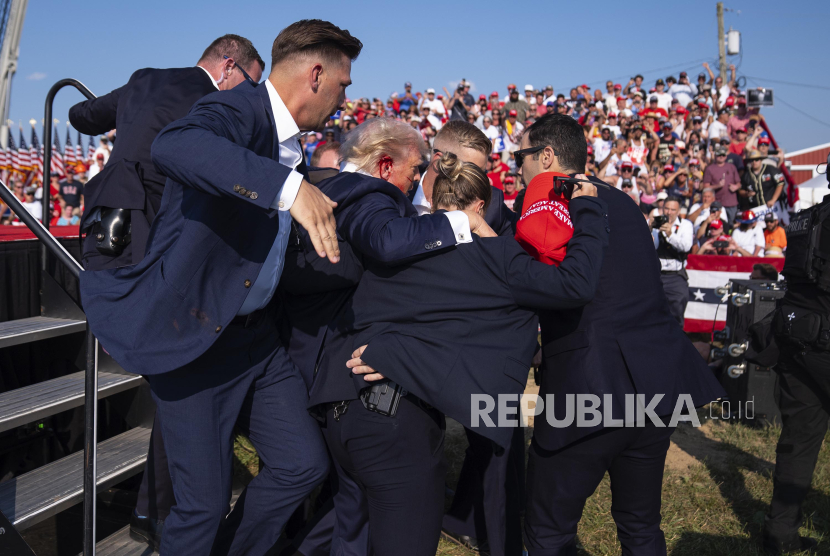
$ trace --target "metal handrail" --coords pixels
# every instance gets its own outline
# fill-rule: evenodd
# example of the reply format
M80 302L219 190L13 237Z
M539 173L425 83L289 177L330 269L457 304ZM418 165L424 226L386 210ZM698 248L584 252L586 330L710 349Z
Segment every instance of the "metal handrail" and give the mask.
M51 191L50 182L51 178L52 140L52 112L53 102L56 95L62 88L69 86L73 86L84 95L87 99L91 100L97 98L85 85L78 80L71 78L65 78L55 83L50 89L47 95L45 103L44 122L44 151L43 180L44 190L42 199L45 228L49 230L49 219L45 215L51 215L49 208L51 205Z
M42 252L42 273L47 271L47 251L56 256L76 278L80 278L80 274L83 268L56 239L49 231L51 198L52 118L52 105L57 92L67 86L72 86L79 90L87 99L97 98L86 86L76 79L67 78L59 81L52 86L47 95L45 105L44 130L44 149L42 211L43 223L32 216L2 181L0 181L0 196L21 221L30 229L43 244L45 248ZM94 556L96 551L97 454L97 422L98 418L97 393L98 343L91 330L87 320L87 330L84 402L85 406L84 425L84 448L83 483L84 495L83 552L84 556Z
M98 388L97 379L97 342L87 322L86 332L87 336L84 398L85 409L84 465L84 556L95 556L96 491L97 465L97 392ZM79 279L83 268L46 228L42 223L29 213L25 207L8 188L6 184L0 180L0 197L18 217L36 236L51 253L57 257L75 277Z
M35 218L25 207L1 179L0 181L0 197L26 226L41 240L46 248L63 263L76 278L80 278L80 273L83 269L82 265L65 249L40 221Z

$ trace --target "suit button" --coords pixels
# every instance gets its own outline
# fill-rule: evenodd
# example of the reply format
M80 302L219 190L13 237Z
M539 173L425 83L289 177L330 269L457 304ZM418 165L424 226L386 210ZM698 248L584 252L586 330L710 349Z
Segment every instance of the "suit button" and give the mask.
M256 200L258 198L258 194L256 192L252 192L249 194L249 198L252 200Z
M441 246L442 244L442 243L439 239L436 243L437 246Z
M235 184L233 188L234 192L239 192L241 188L242 187L238 184Z
M242 187L239 191L240 194L244 196L247 195L248 191L247 189L243 188Z
M253 283L249 280L247 278L244 282L244 286L245 288L249 288L252 284Z
M215 330L216 333L219 333L220 332L222 328L221 326L217 326Z

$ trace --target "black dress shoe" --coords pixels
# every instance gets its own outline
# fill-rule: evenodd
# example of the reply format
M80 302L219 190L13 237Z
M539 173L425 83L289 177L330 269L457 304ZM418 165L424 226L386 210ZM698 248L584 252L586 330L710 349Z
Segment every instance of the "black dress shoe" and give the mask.
M480 541L476 538L465 535L460 535L442 528L441 536L444 540L455 543L462 547L473 551L485 556L489 555L490 553L488 542L485 539Z
M156 551L159 551L164 524L164 520L158 520L147 517L137 515L133 512L130 522L130 537L135 540L146 543Z
M818 542L814 539L806 537L800 537L794 541L785 542L775 541L768 538L764 539L763 549L766 555L771 556L779 556L789 554L798 554L806 552L808 554L815 554Z

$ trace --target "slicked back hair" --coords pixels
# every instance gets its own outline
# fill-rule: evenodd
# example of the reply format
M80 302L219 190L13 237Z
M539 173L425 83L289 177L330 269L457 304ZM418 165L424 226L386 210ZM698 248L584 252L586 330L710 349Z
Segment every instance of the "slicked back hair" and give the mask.
M348 30L344 30L327 21L315 19L311 20L301 20L290 25L281 31L273 43L271 67L298 55L311 54L318 54L331 61L339 61L341 55L345 55L349 60L354 61L359 55L363 46L361 41L351 35Z
M492 143L484 134L481 130L471 123L461 120L451 120L444 125L436 135L433 144L446 141L450 141L463 147L472 149L484 153L489 159L492 149Z
M562 114L548 114L541 117L526 130L530 146L538 146L543 145L552 147L557 153L560 167L578 173L584 172L587 160L587 144L583 130L576 120L570 116Z
M254 62L258 63L261 70L264 70L264 62L250 40L235 34L227 34L216 39L209 45L200 58L199 63L206 62L215 63L223 61L223 56L227 56L231 58L240 66L249 70Z

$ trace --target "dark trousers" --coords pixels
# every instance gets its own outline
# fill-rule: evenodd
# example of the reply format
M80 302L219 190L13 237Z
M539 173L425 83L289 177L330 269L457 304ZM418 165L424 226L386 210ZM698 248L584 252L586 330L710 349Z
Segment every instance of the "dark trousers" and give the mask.
M830 351L801 350L781 344L781 354L775 370L779 373L780 398L778 403L783 423L782 432L777 445L773 495L770 510L765 521L765 536L784 543L797 540L802 520L801 507L810 488L820 449L828 428L828 420L830 413Z
M139 489L136 504L136 514L158 520L165 520L175 502L172 483L168 467L167 455L164 446L158 414L156 414L153 424L145 469Z
M525 457L524 428L516 427L509 449L501 450L490 440L468 429L465 432L469 443L451 507L443 519L443 528L452 533L472 537L480 541L488 540L491 556L520 556L522 552L521 515L523 508Z
M663 284L664 291L669 303L669 308L671 313L682 327L684 323L684 317L689 298L689 289L688 280L684 271L682 274L661 273L661 280Z
M446 466L444 455L445 422L442 414L411 396L401 399L396 416L390 417L366 410L360 401L352 400L347 411L336 420L331 409L327 411L324 435L336 468L338 484L334 493L335 523L331 556L351 554L343 548L355 546L354 537L361 534L361 528L368 524L369 543L376 556L434 556L439 540L443 510Z
M248 328L234 324L229 325L212 347L192 363L171 372L150 376L149 381L157 406L176 502L166 520L160 553L174 555L263 554L274 545L290 515L315 486L324 479L328 470L328 459L317 422L307 412L307 390L302 378L279 342L273 318L262 318L259 324ZM233 429L236 423L244 430L256 448L262 463L260 472L244 491L229 515L233 466Z
M650 556L665 556L667 552L664 535L660 528L660 516L663 469L673 427L657 428L650 422L644 427L605 429L557 451L548 451L537 445L535 437L531 444L527 472L527 505L524 526L525 545L530 556L577 555L576 533L586 500L593 494L607 471L611 480L612 500L611 513L615 521L623 555Z
M138 515L157 520L165 520L175 502L170 474L168 468L167 457L162 439L158 413L156 413L152 430L149 448L144 472L137 496L136 511ZM98 252L96 248L97 238L90 232L82 241L82 259L85 270L95 271L132 264L133 243L128 244L122 254L117 257L106 256Z

